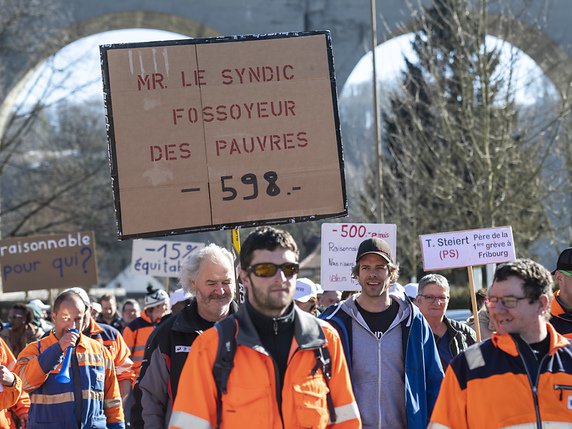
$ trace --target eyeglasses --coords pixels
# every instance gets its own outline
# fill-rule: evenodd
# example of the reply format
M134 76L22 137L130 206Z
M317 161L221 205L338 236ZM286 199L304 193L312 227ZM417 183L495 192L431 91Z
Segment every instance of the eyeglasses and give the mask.
M508 296L504 297L489 296L485 300L487 306L492 308L496 307L497 303L500 301L505 308L515 308L520 300L529 299L529 297L520 297Z
M248 267L246 271L253 274L258 277L272 277L276 274L279 268L283 272L286 277L291 277L299 273L299 264L295 263L285 263L281 265L277 265L272 263L260 263Z
M419 296L423 298L432 302L433 303L437 302L438 304L442 304L446 303L449 299L449 297L447 296L436 296L419 294L416 296Z

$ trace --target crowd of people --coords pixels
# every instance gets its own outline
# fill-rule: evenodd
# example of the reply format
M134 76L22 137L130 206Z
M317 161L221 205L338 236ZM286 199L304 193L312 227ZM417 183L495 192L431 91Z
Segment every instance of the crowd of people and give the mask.
M235 302L236 274L233 254L214 243L193 252L180 268L179 289L170 293L149 287L141 309L138 300L127 299L119 308L115 295L106 294L93 301L83 288L74 287L61 292L50 307L39 300L15 304L9 309L7 326L0 332L0 429L31 428L155 429L276 428L429 428L572 427L572 258L572 248L563 250L552 273L529 258L498 265L489 288L478 292L478 317L465 323L449 319L446 312L450 298L449 281L441 274L427 274L414 284L398 285L399 267L388 243L379 238L366 239L359 245L351 275L361 286L357 294L326 291L309 278L299 278L299 249L291 235L276 227L257 227L241 245L239 278L246 291L246 300L240 306ZM481 339L472 329L479 324Z

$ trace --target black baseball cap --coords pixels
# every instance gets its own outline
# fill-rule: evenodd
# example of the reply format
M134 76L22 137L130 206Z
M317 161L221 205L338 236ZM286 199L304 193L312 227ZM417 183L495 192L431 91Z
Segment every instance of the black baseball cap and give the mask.
M388 243L384 240L380 238L371 238L365 240L359 245L358 252L356 258L356 264L365 254L376 254L380 256L385 259L388 263L392 263L391 249Z
M572 271L572 248L568 248L563 251L562 252L559 257L558 260L556 268L552 273L554 275L558 270L571 271Z

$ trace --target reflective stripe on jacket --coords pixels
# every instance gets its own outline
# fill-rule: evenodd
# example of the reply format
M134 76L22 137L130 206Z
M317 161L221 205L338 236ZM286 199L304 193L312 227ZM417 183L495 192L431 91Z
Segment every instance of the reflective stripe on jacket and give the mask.
M109 353L102 344L82 334L74 351L76 366L72 363L69 370L71 382L66 384L59 383L55 379L61 368L61 363L64 354L53 331L49 336L27 346L19 356L15 369L22 380L24 389L30 393L31 402L28 424L30 428L55 429L75 429L79 426L94 429L121 429L125 427L121 400L113 363ZM75 415L81 409L81 415Z
M331 326L295 308L294 334L282 389L282 407L279 411L276 398L277 372L273 360L264 349L244 305L238 311L236 317L238 327L236 351L233 368L228 381L228 392L222 396L222 420L221 429L229 429L249 427L270 429L323 428L361 428L361 423L352 390L347 367L339 337ZM170 429L197 428L211 429L216 426L217 394L212 372L218 345L218 333L216 329L209 329L195 340L182 373L170 423ZM312 371L316 366L315 348L327 346L331 356L331 378L329 386L337 417L336 424L330 423L326 400L327 386L321 371Z
M557 333L551 325L547 324L550 340L549 353L541 360L538 372L530 369L539 365L530 348L523 340L514 338L508 334L501 335L494 333L491 339L474 345L454 358L447 370L435 408L431 418L430 429L452 428L457 429L471 428L478 429L517 427L521 429L546 427L555 428L572 428L572 347L567 339ZM532 386L537 381L536 396Z
M136 379L139 374L140 368L143 360L146 344L149 337L155 328L156 325L152 323L151 319L142 311L141 316L132 321L128 326L126 326L123 332L123 337L131 353L131 358L133 362L132 368Z

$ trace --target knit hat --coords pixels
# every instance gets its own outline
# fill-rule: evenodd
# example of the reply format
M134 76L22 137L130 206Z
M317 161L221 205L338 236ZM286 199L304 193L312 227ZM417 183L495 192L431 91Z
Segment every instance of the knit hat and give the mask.
M169 301L169 296L165 290L161 289L155 289L151 284L147 288L147 293L144 299L144 309L154 307L165 303Z

